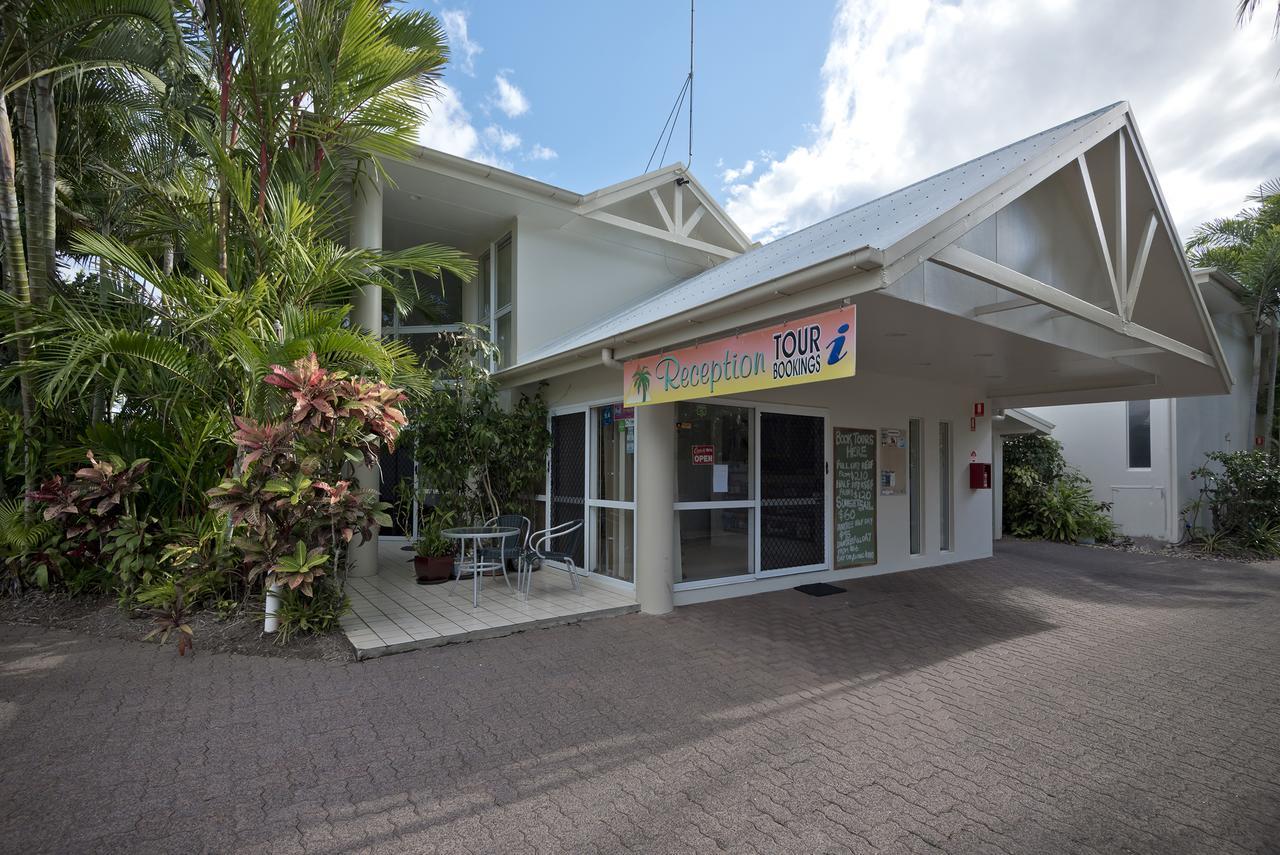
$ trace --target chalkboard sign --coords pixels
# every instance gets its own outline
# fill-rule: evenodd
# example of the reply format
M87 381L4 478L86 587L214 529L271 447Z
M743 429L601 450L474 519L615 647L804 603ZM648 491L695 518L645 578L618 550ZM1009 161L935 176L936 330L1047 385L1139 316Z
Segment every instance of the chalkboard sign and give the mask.
M877 563L876 531L877 489L876 469L877 431L835 427L834 432L834 533L835 565L837 569Z

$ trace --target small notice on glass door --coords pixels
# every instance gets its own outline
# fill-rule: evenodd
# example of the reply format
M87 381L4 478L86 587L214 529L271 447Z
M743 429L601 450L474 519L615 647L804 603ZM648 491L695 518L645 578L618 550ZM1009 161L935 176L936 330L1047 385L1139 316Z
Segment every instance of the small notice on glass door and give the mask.
M728 492L729 470L728 464L713 464L713 482L712 491L718 493L723 493Z

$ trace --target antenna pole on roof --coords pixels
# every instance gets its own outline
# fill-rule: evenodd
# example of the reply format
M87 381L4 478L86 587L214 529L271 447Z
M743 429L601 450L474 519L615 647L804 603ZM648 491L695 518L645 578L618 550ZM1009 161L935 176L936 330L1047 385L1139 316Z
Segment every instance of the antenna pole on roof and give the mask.
M691 0L690 5L690 57L688 81L689 95L688 138L688 151L686 167L691 166L693 145L693 109L694 103L693 99L694 69L694 4L695 0Z
M690 59L689 70L679 91L675 102L667 119L664 123L644 171L648 173L661 148L662 155L658 160L659 167L665 160L667 151L672 139L686 95L689 99L688 116L688 144L686 166L691 162L693 146L693 86L694 64L694 0L690 1Z

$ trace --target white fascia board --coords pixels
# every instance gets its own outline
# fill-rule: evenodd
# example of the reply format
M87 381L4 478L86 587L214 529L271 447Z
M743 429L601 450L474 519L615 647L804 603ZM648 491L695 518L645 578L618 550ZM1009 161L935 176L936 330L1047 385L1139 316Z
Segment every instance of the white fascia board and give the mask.
M592 192L582 197L575 212L585 215L629 198L666 185L682 174L682 167L678 164L647 173Z
M510 172L482 163L421 146L413 146L409 158L389 158L404 164L495 189L533 201L554 203L564 208L571 209L581 203L583 198L581 194Z

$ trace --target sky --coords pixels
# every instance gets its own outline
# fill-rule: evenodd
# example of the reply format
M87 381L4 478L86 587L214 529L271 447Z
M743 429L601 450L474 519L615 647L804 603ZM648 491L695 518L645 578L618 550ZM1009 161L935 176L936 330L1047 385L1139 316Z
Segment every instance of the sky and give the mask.
M696 18L692 171L751 237L768 241L979 155L1118 100L1129 101L1180 234L1185 239L1199 222L1240 211L1247 193L1280 171L1280 44L1272 39L1272 3L1264 3L1257 19L1237 27L1234 0L791 0L782 5L754 0L699 0ZM689 68L689 6L687 0L542 0L536 4L489 0L414 0L444 23L452 54L441 95L421 133L422 143L583 193L642 174ZM687 114L682 114L663 161L660 147L651 167L688 159Z

